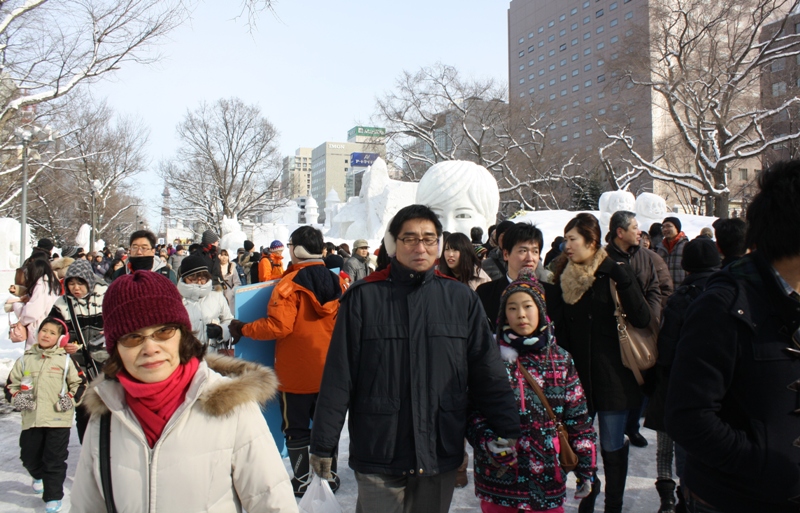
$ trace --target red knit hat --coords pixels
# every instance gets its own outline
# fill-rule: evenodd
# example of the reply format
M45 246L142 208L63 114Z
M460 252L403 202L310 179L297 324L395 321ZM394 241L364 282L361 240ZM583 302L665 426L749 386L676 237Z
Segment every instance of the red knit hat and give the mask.
M182 298L175 285L167 278L155 272L140 270L132 274L124 275L114 280L105 293L103 304L104 329L106 348L111 353L118 339L122 336L145 327L164 324L180 324L191 330L191 322L187 311L182 302Z

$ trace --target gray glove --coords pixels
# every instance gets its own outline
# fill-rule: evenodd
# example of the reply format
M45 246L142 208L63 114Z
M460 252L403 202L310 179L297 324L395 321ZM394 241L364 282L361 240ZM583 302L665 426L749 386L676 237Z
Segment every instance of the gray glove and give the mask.
M315 474L319 476L323 479L328 480L332 477L331 473L332 457L322 457L312 453L310 456L310 464Z
M34 396L32 392L18 392L12 399L12 406L19 411L34 411L36 408L36 402Z

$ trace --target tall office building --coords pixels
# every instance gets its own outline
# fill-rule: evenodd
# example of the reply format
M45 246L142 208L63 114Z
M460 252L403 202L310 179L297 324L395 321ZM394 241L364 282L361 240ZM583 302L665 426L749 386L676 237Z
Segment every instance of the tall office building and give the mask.
M282 193L287 199L291 199L308 196L311 190L311 172L312 152L312 148L298 148L293 156L288 156L283 159L281 186Z
M645 74L648 67L652 8L649 0L511 0L508 12L509 103L512 112L527 112L546 115L550 124L546 142L552 149L550 154L565 161L574 154L587 170L600 166L599 147L610 143L603 132L618 133L624 127L627 135L633 137L635 150L646 159L652 159L654 154L664 152L664 144L676 131L661 97L646 87L637 87L620 71L626 67L620 62L636 60ZM653 192L665 198L669 209L681 204L688 212L699 200L690 190L666 184L643 175L630 189L634 193ZM735 163L727 173L731 191L741 190L742 181L754 175L761 163L757 158ZM611 165L624 170L625 164L613 153L607 153ZM731 210L741 206L741 198L732 195ZM683 168L691 166L691 157L682 162L669 164Z

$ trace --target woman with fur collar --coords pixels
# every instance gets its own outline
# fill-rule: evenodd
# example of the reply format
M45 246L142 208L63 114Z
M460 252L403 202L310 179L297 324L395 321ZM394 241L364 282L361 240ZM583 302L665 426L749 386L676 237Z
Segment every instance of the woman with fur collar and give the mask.
M192 334L190 320L177 290L170 280L156 273L140 271L118 278L109 288L104 302L106 345L110 356L103 370L104 377L94 382L84 400L92 414L72 489L72 512L99 512L107 509L100 468L101 417L109 415L111 488L117 512L162 512L189 511L228 512L298 512L290 481L260 407L277 392L277 380L272 370L256 364L216 355L205 357L206 347Z
M633 373L622 364L611 281L615 283L621 305L629 321L636 327L645 328L651 323L650 311L630 265L612 261L601 246L601 232L598 221L593 215L582 213L573 218L565 227L565 245L563 253L555 262L554 285L547 287L547 305L556 329L558 343L572 354L587 398L590 415L598 417L598 428L606 479L605 496L605 512L619 512L622 508L628 462L628 444L624 437L628 411L640 408L641 392ZM582 501L581 511L593 511L594 502L600 490L599 480L594 481L591 495Z

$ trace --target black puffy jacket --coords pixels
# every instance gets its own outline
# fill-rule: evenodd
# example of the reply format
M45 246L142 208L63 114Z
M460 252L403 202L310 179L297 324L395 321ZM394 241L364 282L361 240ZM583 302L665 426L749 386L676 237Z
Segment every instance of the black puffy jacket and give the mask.
M507 375L478 298L466 285L430 270L420 273L404 268L394 259L390 267L354 284L343 296L327 357L312 429L311 453L329 456L336 447L346 414L349 408L350 466L358 472L401 475L434 475L456 469L463 460L463 446L469 404L481 411L499 435L506 438L519 438L520 421L512 391L508 385Z

